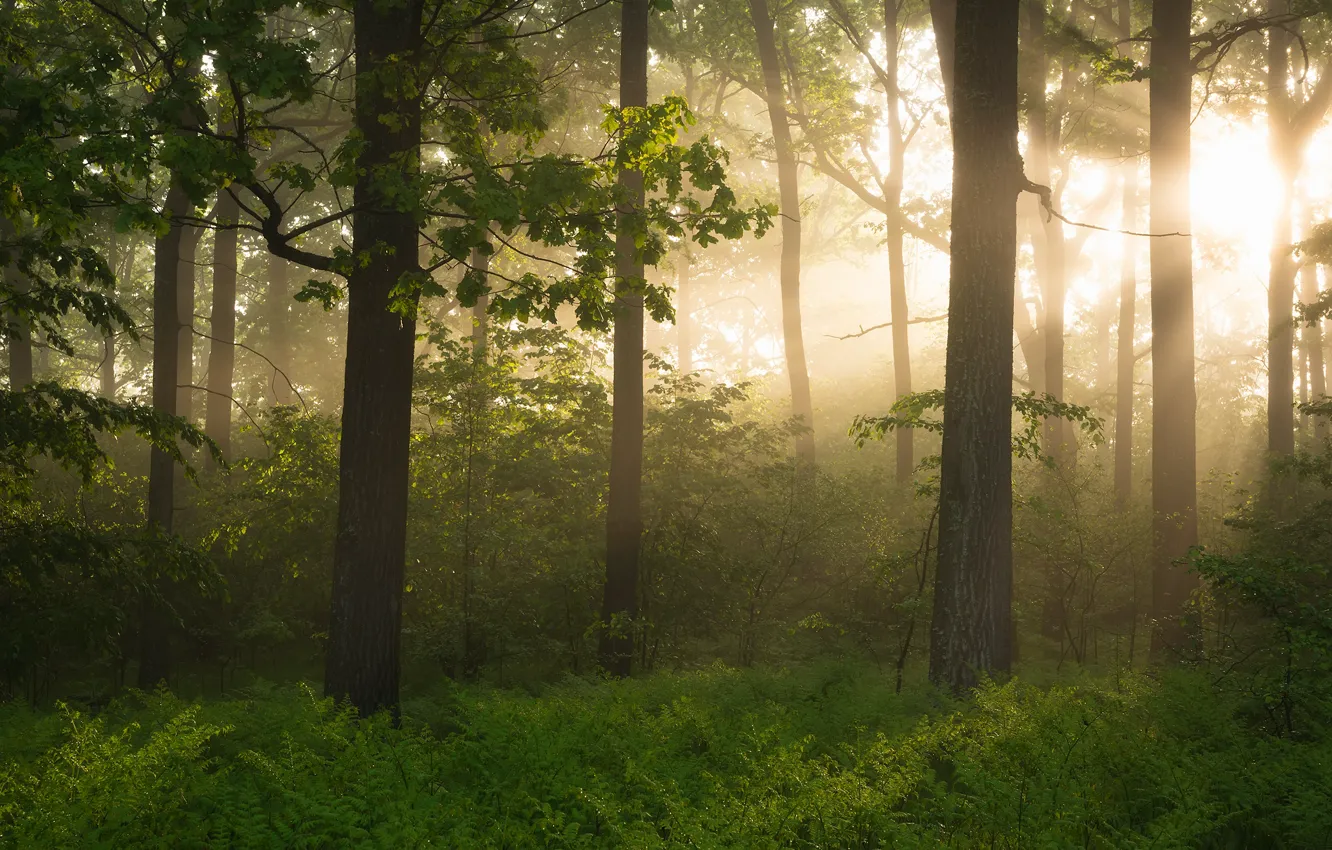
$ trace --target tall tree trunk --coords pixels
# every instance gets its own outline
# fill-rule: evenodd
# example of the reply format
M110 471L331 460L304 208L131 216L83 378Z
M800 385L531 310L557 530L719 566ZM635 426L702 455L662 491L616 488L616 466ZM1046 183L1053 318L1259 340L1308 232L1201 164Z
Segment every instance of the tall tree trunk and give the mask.
M1135 356L1134 351L1136 316L1136 250L1132 236L1122 236L1118 326L1116 363L1117 367L1114 457L1114 480L1116 503L1120 510L1127 508L1132 492L1132 454ZM1130 158L1123 167L1123 193L1122 230L1129 231L1137 230L1138 178L1138 163Z
M946 103L951 123L954 104L954 94L955 48L957 20L957 0L929 0L929 5L933 34L935 39Z
M1290 248L1292 241L1292 209L1298 154L1290 128L1292 105L1288 90L1290 35L1284 27L1272 27L1267 30L1268 38L1267 108L1273 157L1278 173L1279 203L1273 226L1268 293L1269 297L1269 335L1267 412L1269 453L1279 456L1288 456L1294 453L1294 331L1292 307L1295 292L1296 264ZM1269 14L1280 15L1288 10L1287 0L1269 0Z
M195 342L194 325L194 315L196 288L196 257L201 234L199 227L185 226L181 235L179 269L176 279L179 290L177 304L179 312L177 354L177 388L178 396L176 414L188 420L193 420L193 375Z
M959 693L975 685L979 674L1009 670L1013 649L1011 626L1012 568L1012 310L1016 264L1016 204L1023 178L1018 150L1018 0L957 0L956 17L951 259L942 461L940 480L940 530L930 654L930 679L937 684Z
M694 286L692 278L692 258L686 245L680 252L676 317L678 366L680 376L689 375L694 371L693 353L695 325L692 314L694 307Z
M486 355L488 332L488 293L479 295L472 309L472 344L474 357L478 360L483 360ZM470 264L472 268L479 271L484 275L488 275L491 259L491 255L478 249L473 249L471 253Z
M634 629L639 609L639 567L642 526L641 500L644 410L644 311L642 290L644 265L627 218L644 203L643 174L627 169L617 176L628 197L626 203L617 213L615 302L613 308L613 396L611 462L607 511L607 555L599 656L601 665L610 674L621 678L630 674L634 653ZM620 108L643 107L647 104L648 24L651 0L622 0L619 98Z
M905 141L901 122L898 79L899 45L897 0L885 0L883 4L887 109L890 168L884 187L884 200L890 211L886 221L886 236L889 266L890 306L895 395L899 398L912 392L912 378L909 337L909 307L907 298L903 227L901 221L901 205L904 175ZM914 430L900 427L896 432L896 478L899 483L910 482L914 467Z
M16 315L4 318L8 325L8 348L10 389L18 389L33 383L34 377L33 354L31 328L27 315ZM18 295L26 294L30 288L28 282L14 261L6 264L3 271L5 288ZM17 239L17 229L6 217L0 217L0 241L9 242Z
M780 270L783 332L787 370L790 379L793 414L808 429L798 436L796 442L797 461L809 468L815 461L812 397L802 329L800 290L801 256L801 225L798 180L798 163L793 147L774 24L766 0L749 0L749 9L755 32L764 81L764 92L773 134L777 162L782 241Z
M348 320L340 463L339 502L324 693L349 702L363 715L387 708L397 717L400 675L400 642L409 480L409 449L415 322L390 308L391 290L408 275L419 274L418 231L414 210L404 209L393 188L419 170L422 100L413 75L403 73L403 63L420 62L422 1L356 0L353 7L357 72L354 122L361 139L354 192L353 253L369 261L357 264L348 277Z
M205 431L217 444L224 458L231 459L230 445L235 348L238 234L234 226L238 220L239 208L236 199L225 189L218 194L215 210L216 221L219 229L215 231L208 368Z
M1319 321L1303 326L1301 335L1309 377L1308 389L1311 401L1319 399L1327 395L1322 335ZM1301 266L1300 277L1303 304L1313 304L1319 298L1319 287L1317 265L1307 261ZM1326 418L1321 416L1313 416L1313 435L1320 443L1326 436L1327 428Z
M287 260L270 253L267 259L268 285L265 297L265 309L267 313L268 334L266 355L275 370L270 383L274 405L288 405L293 403L294 398L291 386L292 368L291 362L293 349L290 312L292 300L290 288L290 266Z
M182 289L179 281L189 229L177 221L190 212L191 204L181 183L173 178L166 197L165 212L172 220L168 230L155 242L153 297L153 359L152 404L159 413L176 416L178 401L178 367L181 317L180 300ZM146 594L141 606L138 687L150 691L169 676L171 665L170 642L170 621L157 600ZM147 523L161 534L172 534L174 527L175 463L168 452L153 448L150 458Z
M1156 622L1152 639L1152 655L1159 661L1190 650L1197 625L1186 616L1196 580L1180 561L1197 542L1196 413L1194 354L1194 311L1191 237L1184 234L1151 239L1152 397L1153 609ZM1152 8L1151 75L1149 81L1150 113L1150 196L1152 233L1189 234L1191 227L1190 196L1190 132L1192 67L1190 53L1191 0L1156 0Z

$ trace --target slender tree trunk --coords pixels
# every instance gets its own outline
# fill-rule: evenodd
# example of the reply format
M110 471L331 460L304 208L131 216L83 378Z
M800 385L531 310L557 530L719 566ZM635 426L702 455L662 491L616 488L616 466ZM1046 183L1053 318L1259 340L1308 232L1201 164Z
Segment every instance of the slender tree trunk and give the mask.
M486 355L488 332L488 294L480 294L472 309L472 344L474 357L478 360L484 360ZM479 271L484 275L488 275L491 259L491 255L474 248L471 253L470 262L472 268Z
M1018 0L957 0L953 134L954 149L950 288L940 500L940 530L930 654L930 680L957 693L974 686L982 673L1008 671L1013 651L1011 609L1012 587L1012 308L1016 267L1016 204L1023 178L1018 150Z
M1305 359L1308 365L1308 388L1310 399L1314 401L1327 395L1322 335L1320 323L1316 322L1304 326L1301 333ZM1300 277L1303 304L1313 304L1319 298L1319 284L1316 264L1306 262L1301 266ZM1326 417L1312 416L1314 437L1320 442L1326 437Z
M1020 350L1027 367L1029 390L1039 395L1045 393L1045 359L1043 354L1044 348L1042 332L1033 322L1025 300L1020 289L1015 284L1013 309L1014 313L1015 332Z
M290 313L292 298L290 288L290 266L287 260L270 253L267 258L268 272L268 286L265 298L268 325L267 356L277 371L272 377L271 386L273 404L288 405L295 401L289 381L292 375L291 363L293 350Z
M10 389L18 389L33 383L34 375L32 337L27 315L16 315L6 318L9 328L8 348ZM4 282L7 289L19 295L26 294L29 289L28 281L19 270L16 263L10 262L4 268ZM6 218L0 216L0 241L8 242L17 239L16 227Z
M112 333L103 335L103 346L102 359L99 365L99 393L102 397L113 400L116 396L117 382L115 364L116 351L115 344L115 335Z
M798 180L798 164L792 141L775 32L775 23L765 0L749 0L749 9L755 32L764 81L765 100L769 113L777 159L782 240L780 272L783 334L787 369L791 386L793 415L808 428L796 440L797 461L808 468L815 461L812 397L802 329L800 290L801 256L801 225Z
M230 445L235 348L238 234L233 226L238 220L239 208L236 200L227 190L218 193L215 216L219 229L215 231L208 368L205 431L217 444L224 458L231 459Z
M400 675L400 642L409 480L409 449L415 322L390 308L391 290L406 277L419 273L417 224L413 210L403 210L392 188L419 169L422 99L412 74L403 74L403 63L420 61L422 1L355 0L354 7L356 77L355 126L362 139L354 190L353 253L369 261L357 264L348 279L348 321L340 464L339 503L324 693L353 705L363 716L387 708L397 717Z
M1153 569L1153 610L1156 621L1152 639L1152 656L1160 661L1190 651L1198 627L1187 614L1196 580L1180 561L1197 542L1196 433L1196 400L1194 376L1194 316L1191 238L1186 234L1151 239L1151 297L1153 397L1152 433ZM1190 55L1192 0L1156 0L1152 8L1150 100L1150 180L1151 232L1190 234L1190 135L1192 67Z
M1269 335L1267 412L1269 453L1278 456L1287 456L1294 453L1294 329L1292 307L1295 293L1296 265L1290 247L1292 240L1292 208L1298 156L1290 129L1292 104L1287 88L1289 64L1290 35L1282 26L1267 29L1268 39L1267 107L1273 158L1278 170L1280 200L1273 225L1269 281ZM1288 9L1286 0L1270 0L1269 12L1277 16Z
M909 336L909 307L907 297L903 228L901 222L901 204L904 174L905 142L900 114L898 79L899 48L898 43L898 0L886 0L883 4L884 24L886 86L890 172L884 186L885 202L890 211L886 221L886 236L889 266L890 306L895 395L899 398L912 392L912 377ZM912 429L901 428L896 430L896 478L899 483L910 482L914 468L914 433Z
M635 640L634 629L639 611L639 567L642 526L641 500L644 410L644 313L642 289L644 266L627 217L644 203L643 174L626 169L617 178L629 197L618 213L616 244L616 294L614 303L612 444L607 514L607 562L599 653L601 665L611 675L624 678L631 672ZM619 98L621 108L643 107L647 104L648 24L651 0L624 0L622 4Z
M193 420L193 375L195 342L194 333L194 313L196 289L196 257L201 234L199 227L185 226L182 233L178 274L176 278L179 291L177 304L179 312L177 354L177 388L178 396L176 413L184 419Z
M188 240L187 228L175 220L189 213L191 204L180 181L173 179L166 198L165 211L173 220L167 232L156 239L154 261L153 307L153 360L152 403L157 412L176 416L179 399L178 368L181 316L180 299L182 288L179 281L185 244ZM171 669L170 622L160 604L148 594L141 604L138 687L149 691L168 677ZM161 534L172 534L174 526L175 464L168 452L153 448L150 459L147 523Z
M1123 236L1121 244L1121 262L1117 348L1116 413L1115 417L1114 474L1116 502L1120 510L1127 508L1132 492L1132 454L1135 356L1134 351L1136 316L1136 249L1131 236ZM1138 166L1136 160L1126 160L1123 170L1123 196L1122 229L1129 232L1137 229L1138 179Z
M692 313L694 308L694 286L692 278L692 259L687 247L681 250L677 297L678 301L676 313L678 365L680 375L690 375L694 370L693 352L695 327Z

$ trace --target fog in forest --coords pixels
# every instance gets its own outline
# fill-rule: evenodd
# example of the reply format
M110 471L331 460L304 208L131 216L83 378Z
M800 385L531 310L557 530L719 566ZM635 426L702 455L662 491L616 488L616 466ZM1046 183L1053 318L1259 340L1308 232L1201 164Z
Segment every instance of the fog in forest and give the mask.
M1332 833L1332 514L1328 319L1332 314L1332 11L1323 0L351 0L6 1L0 14L0 847L774 847L1003 846L1323 847Z

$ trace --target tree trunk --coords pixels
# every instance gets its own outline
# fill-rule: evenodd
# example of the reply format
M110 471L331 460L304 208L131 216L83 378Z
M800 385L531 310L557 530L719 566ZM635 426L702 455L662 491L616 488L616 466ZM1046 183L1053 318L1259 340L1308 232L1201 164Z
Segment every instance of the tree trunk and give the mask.
M883 5L884 15L885 65L890 171L884 186L884 200L890 211L886 221L886 236L889 265L890 311L894 373L894 389L896 397L900 398L912 392L912 378L909 337L909 307L907 298L903 227L901 221L901 204L904 174L905 141L901 122L898 81L899 46L898 41L898 0L885 0ZM900 483L910 482L914 468L914 430L900 427L896 432L896 480Z
M325 680L325 695L350 702L363 716L385 708L397 716L399 696L401 614L406 541L410 428L415 322L390 308L390 293L402 279L419 273L417 220L394 190L405 174L409 181L419 168L422 100L412 74L402 74L402 62L418 62L423 9L419 0L391 4L379 0L355 0L354 33L357 68L355 127L361 138L354 191L353 254L368 260L355 266L348 279L348 323L340 462L339 503Z
M178 337L177 350L177 390L178 396L176 414L187 420L193 420L193 375L195 340L194 333L194 313L196 289L196 276L195 267L198 247L201 233L199 227L185 226L181 231L179 269L176 278L179 291L177 304L179 317L177 328Z
M152 403L157 412L176 416L179 399L178 368L181 317L180 304L181 286L179 281L187 239L186 227L177 220L190 212L191 204L181 183L173 178L166 198L165 211L172 221L167 232L155 241L153 303L153 358ZM138 687L150 691L170 675L170 621L156 600L146 593L141 606ZM167 452L153 448L150 459L147 523L161 534L172 534L174 523L175 463Z
M1326 396L1326 379L1321 328L1319 321L1303 326L1301 334L1308 370L1309 380L1308 387L1310 400L1316 400ZM1300 277L1303 304L1313 304L1319 298L1319 284L1316 264L1307 261L1301 266ZM1321 443L1326 436L1326 416L1313 416L1314 437Z
M1194 365L1194 316L1191 237L1186 234L1151 238L1152 399L1153 610L1156 621L1152 639L1152 656L1159 661L1190 651L1198 625L1186 617L1196 580L1180 561L1197 542L1196 489L1196 405ZM1150 113L1150 178L1151 232L1189 234L1191 227L1190 198L1190 136L1192 68L1190 56L1191 0L1156 0L1152 8L1151 75L1149 81Z
M628 169L617 176L628 197L627 202L617 213L615 301L613 307L613 396L611 462L607 511L607 558L599 652L600 663L611 676L624 677L631 673L638 608L639 565L642 528L641 501L644 411L644 313L642 288L644 267L627 217L644 203L643 174ZM619 102L622 108L647 106L648 24L651 0L626 0L622 3Z
M8 352L10 388L16 390L33 383L34 377L33 354L31 327L26 314L6 318L9 326ZM5 287L16 294L25 294L29 289L29 283L14 262L6 264L3 272ZM6 218L0 216L0 241L8 242L17 238L16 227Z
M691 275L692 271L692 259L687 247L681 249L678 284L676 318L678 369L681 376L692 374L694 370L693 352L695 328L692 313L694 306L694 286Z
M959 694L976 684L979 674L1009 670L1012 653L1012 326L1016 256L1016 205L1023 175L1018 150L1018 0L958 0L956 23L953 129L954 150L949 315L940 496L940 529L930 656L930 680Z
M472 344L474 357L478 360L485 360L488 332L488 294L479 295L472 309ZM491 259L491 255L474 248L471 253L470 261L471 267L484 275L488 274Z
M231 459L230 444L235 347L238 231L232 227L238 219L239 208L236 200L227 190L218 193L215 216L219 229L215 233L211 308L205 431L217 444L224 458Z
M294 398L291 386L291 363L293 347L291 336L290 313L292 299L290 289L290 267L287 260L270 253L268 257L268 286L265 298L265 306L268 317L267 357L271 361L274 372L270 385L273 403L277 405L293 404Z
M951 123L954 103L954 82L957 9L957 0L929 0L929 7L933 32L935 39L946 103Z
M1276 456L1288 456L1294 453L1294 330L1292 306L1295 294L1296 264L1290 248L1292 241L1292 208L1298 156L1290 127L1292 105L1288 90L1290 35L1284 27L1272 27L1267 30L1268 38L1267 108L1273 159L1278 171L1279 202L1273 225L1269 280L1269 334L1267 411L1269 452ZM1287 10L1287 0L1270 0L1269 9L1270 14L1279 15Z
M1132 447L1134 396L1136 301L1136 250L1132 236L1122 236L1121 249L1121 269L1116 363L1117 367L1114 455L1114 484L1117 507L1121 510L1127 509L1132 490ZM1136 160L1127 160L1123 170L1123 196L1122 229L1128 231L1137 230L1138 178L1138 166Z
M803 338L800 293L801 251L801 227L798 180L798 164L792 141L775 32L775 22L769 11L766 0L749 0L749 9L756 35L758 51L764 79L764 94L772 128L777 162L782 241L780 268L783 334L787 369L790 380L793 414L807 428L796 439L797 461L806 467L811 467L815 459L811 389Z

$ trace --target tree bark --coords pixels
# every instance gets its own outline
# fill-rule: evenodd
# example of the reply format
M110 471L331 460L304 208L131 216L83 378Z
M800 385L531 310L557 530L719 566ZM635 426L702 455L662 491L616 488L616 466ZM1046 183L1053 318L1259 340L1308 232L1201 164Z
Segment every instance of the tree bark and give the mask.
M884 70L887 104L889 159L889 173L884 185L885 204L893 211L886 218L886 236L889 265L890 311L894 373L894 392L898 399L912 392L912 377L909 334L909 308L907 296L901 205L904 175L905 143L900 113L898 78L899 44L897 0L887 0L883 3L885 56ZM900 483L910 482L914 468L914 430L900 427L896 432L896 480Z
M946 103L951 123L954 103L954 83L957 0L929 0L932 29L935 39Z
M777 162L782 241L780 270L783 334L787 369L790 381L793 415L807 428L796 439L797 462L810 468L815 460L812 397L802 329L800 287L801 261L801 226L797 159L793 146L775 32L775 23L765 0L749 0L749 9L755 31L759 57L764 79L764 96L769 113Z
M1301 336L1308 368L1309 380L1308 387L1311 400L1317 400L1327 395L1326 378L1320 321L1303 326ZM1301 266L1300 277L1303 304L1313 304L1319 298L1319 284L1316 264L1307 261ZM1313 416L1314 437L1321 443L1327 433L1326 416Z
M1152 655L1157 661L1189 652L1198 626L1187 614L1196 580L1181 561L1197 542L1196 489L1196 404L1194 362L1194 310L1191 239L1187 234L1151 238L1152 399L1153 610L1156 621L1152 639ZM1152 8L1151 75L1149 81L1150 115L1150 182L1151 232L1189 234L1191 227L1190 198L1190 135L1192 67L1190 55L1191 0L1156 0Z
M233 225L238 221L239 209L236 199L225 189L218 193L215 215L219 229L215 231L208 368L208 392L206 402L205 432L217 443L223 457L229 460L231 456L230 445L235 348L238 234Z
M1268 28L1267 63L1267 108L1273 159L1278 171L1279 202L1273 226L1269 276L1269 335L1267 411L1269 452L1276 457L1294 454L1294 329L1292 308L1297 270L1290 246L1292 242L1292 207L1299 155L1298 145L1290 130L1292 106L1288 88L1290 35L1284 27ZM1269 12L1277 16L1288 10L1287 0L1269 0Z
M930 654L930 679L958 694L975 685L979 674L1008 671L1012 656L1012 352L1017 200L1023 178L1018 150L1018 0L957 0L953 124L954 149L950 289L940 499L940 530Z
M193 375L195 340L194 325L194 313L196 290L196 265L197 251L201 233L199 227L183 226L180 243L180 254L176 279L179 290L177 303L179 315L177 330L178 335L177 352L177 388L178 396L176 414L187 420L193 420Z
M190 212L191 204L182 184L173 178L166 197L165 212L171 219L169 229L155 242L153 297L153 358L152 403L157 412L176 416L179 400L178 369L181 318L180 303L182 288L179 282L188 235L179 219ZM141 604L138 685L142 690L151 690L168 677L171 669L170 623L160 604L148 594ZM172 534L174 526L175 463L168 452L153 448L150 458L147 523L161 534Z
M418 172L423 97L403 63L419 62L423 5L419 1L356 0L353 7L356 66L355 127L361 138L354 191L353 254L360 259L348 277L348 320L339 484L339 502L324 694L350 703L363 716L386 708L397 718L400 677L400 642L409 480L409 448L415 321L391 309L390 296L397 283L420 273L416 213L400 196L400 183Z
M1121 241L1121 262L1116 364L1117 369L1114 459L1114 484L1117 507L1121 510L1127 509L1132 493L1132 456L1135 358L1134 350L1136 317L1136 249L1132 237L1125 235ZM1127 160L1123 169L1123 193L1122 230L1129 231L1137 230L1138 178L1138 166L1136 160Z
M641 502L644 412L644 301L642 291L644 267L627 217L644 203L643 174L625 169L617 177L628 198L617 213L615 301L613 307L613 396L611 462L607 511L607 556L599 655L601 665L611 675L624 678L631 672L635 641L634 629L639 609L639 567L642 526ZM626 0L622 1L619 100L621 108L646 107L647 97L649 0Z
M693 351L695 330L692 312L694 307L694 286L691 275L692 271L692 259L687 247L680 251L676 319L678 368L680 376L689 375L694 371Z

